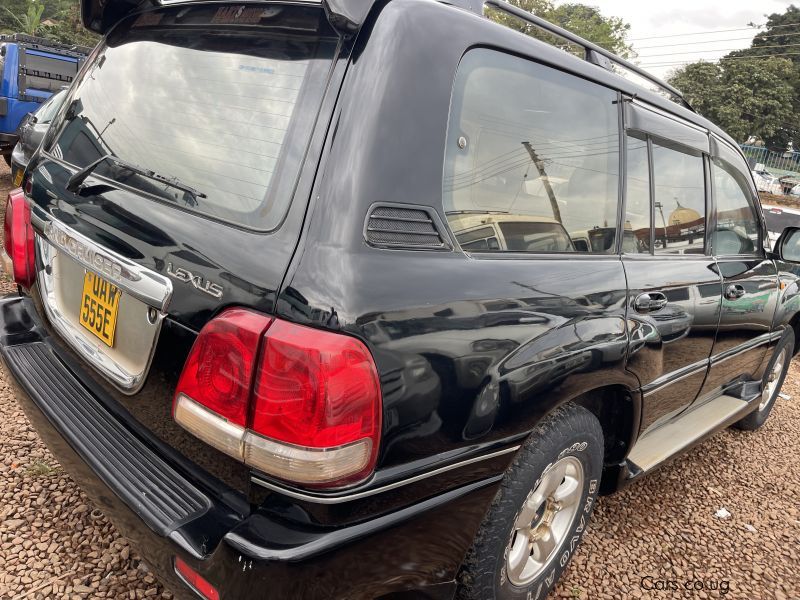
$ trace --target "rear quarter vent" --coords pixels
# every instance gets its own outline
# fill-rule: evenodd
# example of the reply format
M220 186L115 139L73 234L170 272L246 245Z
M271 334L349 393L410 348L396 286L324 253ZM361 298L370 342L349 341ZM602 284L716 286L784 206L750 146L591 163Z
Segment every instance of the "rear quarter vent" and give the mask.
M370 245L381 248L423 250L449 250L451 247L440 220L434 211L426 207L415 205L385 204L374 204L370 209L365 225L364 234L365 239Z

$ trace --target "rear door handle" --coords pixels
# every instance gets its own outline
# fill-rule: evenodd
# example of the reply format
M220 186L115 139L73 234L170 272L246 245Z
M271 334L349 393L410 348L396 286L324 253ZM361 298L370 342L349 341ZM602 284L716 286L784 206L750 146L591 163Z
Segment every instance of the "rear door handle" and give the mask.
M745 290L743 286L738 284L731 284L726 287L725 294L725 298L728 300L735 300L740 298L746 294Z
M644 313L654 312L660 310L666 306L668 302L667 296L660 292L648 292L638 295L634 302L634 308L637 312Z

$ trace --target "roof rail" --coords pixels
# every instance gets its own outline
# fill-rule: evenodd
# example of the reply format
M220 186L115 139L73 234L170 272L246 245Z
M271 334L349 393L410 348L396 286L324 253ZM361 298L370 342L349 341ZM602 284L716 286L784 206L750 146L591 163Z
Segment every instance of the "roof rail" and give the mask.
M504 0L485 0L485 5L494 8L523 20L549 33L582 47L585 53L585 60L608 70L613 70L613 66L617 65L623 69L629 71L646 80L658 88L675 102L683 105L691 110L691 108L681 92L676 88L638 66L595 44L575 34L533 14L509 3Z
M64 43L36 36L20 33L13 34L0 34L0 43L19 43L29 45L41 46L44 49L60 50L75 55L87 56L92 50L92 48L78 45Z

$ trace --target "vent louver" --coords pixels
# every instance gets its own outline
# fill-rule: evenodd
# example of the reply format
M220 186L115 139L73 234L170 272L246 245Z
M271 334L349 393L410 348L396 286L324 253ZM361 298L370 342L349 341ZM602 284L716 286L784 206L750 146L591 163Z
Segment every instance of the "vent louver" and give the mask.
M439 221L428 208L416 206L379 204L372 207L365 226L365 238L368 243L377 247L397 249L436 250L449 250L450 246L442 232Z

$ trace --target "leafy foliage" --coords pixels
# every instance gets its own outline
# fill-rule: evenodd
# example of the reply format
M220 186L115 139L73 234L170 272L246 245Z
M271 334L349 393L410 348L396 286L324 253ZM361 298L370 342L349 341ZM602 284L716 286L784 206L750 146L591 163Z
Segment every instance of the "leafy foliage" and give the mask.
M786 45L798 43L800 28L800 9L791 4L784 14L775 13L767 17L766 30L756 35L750 48L730 53L717 64L704 62L693 63L678 70L668 81L684 92L693 107L741 141L752 135L760 137L773 149L784 150L791 141L797 149L800 144L800 48Z
M606 17L595 7L577 3L567 3L556 6L552 0L510 0L511 4L547 20L623 57L631 57L634 52L625 39L631 26L618 17ZM555 37L516 17L497 10L491 10L486 13L489 18L504 25L536 38L558 46L568 51L579 53L579 49Z
M2 7L7 14L16 22L21 32L30 35L36 35L41 27L41 20L43 12L45 8L43 4L32 1L27 7L27 11L23 14L19 15L13 14L6 6Z
M44 37L65 43L93 46L99 41L99 37L85 29L81 23L79 0L2 0L2 6L0 12L0 33L13 33L20 32Z

